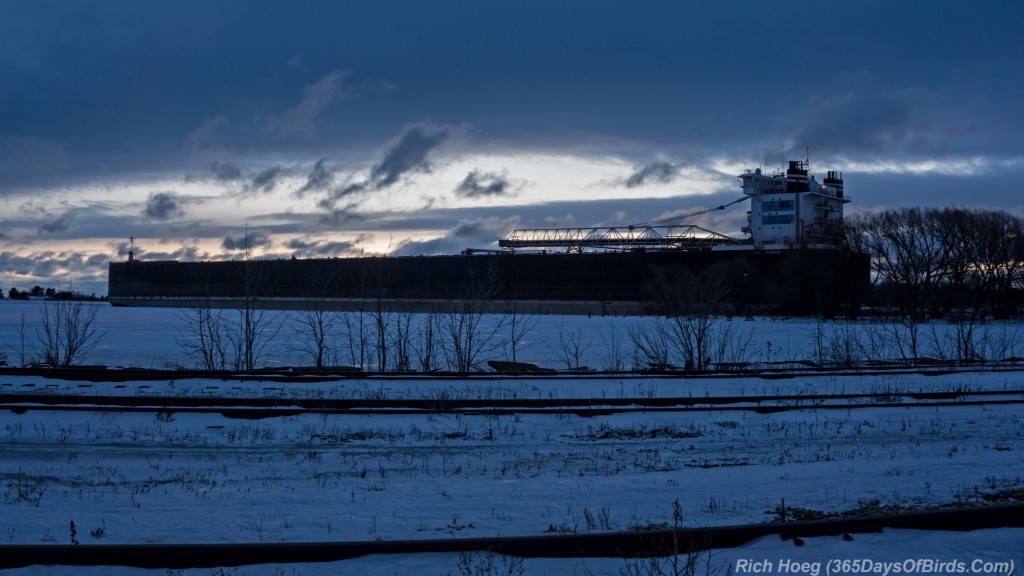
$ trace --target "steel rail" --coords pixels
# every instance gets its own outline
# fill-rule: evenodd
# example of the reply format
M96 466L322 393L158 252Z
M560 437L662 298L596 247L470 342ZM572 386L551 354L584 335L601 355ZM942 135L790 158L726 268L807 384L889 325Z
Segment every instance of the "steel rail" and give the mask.
M1024 404L1024 390L983 390L979 391L939 391L787 395L732 396L699 397L559 398L488 399L481 398L331 399L264 397L162 396L98 396L70 394L0 394L0 408L21 414L30 411L172 413L217 413L236 418L265 418L309 414L489 414L578 414L590 416L618 413L748 411L764 414L796 410L848 410L868 408L924 408L935 407ZM863 402L828 403L836 401L859 400ZM908 397L914 402L898 401Z
M636 558L665 556L740 546L758 538L777 535L800 546L801 538L878 532L886 528L961 531L992 528L1024 527L1024 502L965 508L954 508L878 516L761 524L665 529L641 531L557 535L375 541L270 543L50 545L0 545L0 569L18 568L36 565L91 566L126 566L142 568L175 569L230 567L270 563L286 564L332 562L374 554L451 553L486 551L526 558Z
M22 368L0 367L0 376L35 376L43 378L93 382L157 381L165 380L212 379L229 381L314 382L350 380L428 381L445 380L532 380L539 379L586 380L614 378L621 379L729 379L740 377L784 379L802 376L883 376L919 374L929 376L940 376L964 372L1024 372L1022 358L1004 361L967 365L938 364L917 366L907 366L897 363L847 368L822 367L799 361L785 361L768 363L760 366L749 365L702 371L672 370L602 371L561 371L483 372L376 372L344 367L319 369L290 367L244 371L222 370L178 370L94 367L40 368Z

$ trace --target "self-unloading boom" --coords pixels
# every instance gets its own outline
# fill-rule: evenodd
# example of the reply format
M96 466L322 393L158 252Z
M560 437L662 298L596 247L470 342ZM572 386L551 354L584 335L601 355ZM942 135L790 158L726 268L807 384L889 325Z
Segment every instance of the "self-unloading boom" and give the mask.
M731 202L711 208L667 217L639 224L615 227L516 229L508 238L499 240L499 247L506 249L537 249L579 252L590 250L669 250L831 248L842 242L843 205L851 200L844 195L842 174L831 170L821 184L809 172L809 162L791 160L786 171L766 174L759 168L753 171L748 170L739 176L744 196ZM739 239L694 225L666 225L730 207L746 200L751 202L746 225L742 230L749 238Z

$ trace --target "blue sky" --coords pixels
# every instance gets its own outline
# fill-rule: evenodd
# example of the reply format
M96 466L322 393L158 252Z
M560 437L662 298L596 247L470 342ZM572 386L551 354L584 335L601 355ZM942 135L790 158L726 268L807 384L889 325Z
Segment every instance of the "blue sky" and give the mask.
M623 225L715 205L740 197L736 174L746 168L779 166L810 151L813 173L843 170L853 211L912 205L985 207L1024 214L1024 4L1010 1L782 2L353 2L24 2L0 1L0 286L68 285L103 294L107 261L125 258L129 236L145 259L237 258L246 231L261 256L450 253L469 247L488 247L515 227ZM738 236L743 206L701 218L699 224Z

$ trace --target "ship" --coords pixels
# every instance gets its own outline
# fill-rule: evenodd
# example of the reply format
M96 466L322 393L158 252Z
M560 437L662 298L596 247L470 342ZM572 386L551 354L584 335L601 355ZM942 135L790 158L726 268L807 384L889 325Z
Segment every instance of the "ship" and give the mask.
M851 249L845 243L844 206L852 200L845 193L842 173L830 170L820 183L810 172L808 161L790 161L784 171L745 170L739 177L743 197L712 209L624 227L521 229L498 241L498 249L465 249L461 254L422 256L379 256L273 259L191 262L142 260L130 251L128 260L109 263L108 298L113 306L222 307L260 306L275 309L359 311L374 310L450 313L472 307L476 312L616 316L672 313L683 296L723 314L757 314L855 316L870 285L869 256ZM749 201L744 238L735 238L684 222L697 215L726 208Z

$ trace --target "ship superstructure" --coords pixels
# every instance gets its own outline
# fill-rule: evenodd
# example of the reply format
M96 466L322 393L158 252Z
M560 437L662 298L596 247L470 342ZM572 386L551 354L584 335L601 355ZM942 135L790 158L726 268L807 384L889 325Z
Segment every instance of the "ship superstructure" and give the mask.
M749 170L740 175L742 191L751 201L747 225L742 231L750 235L752 247L760 249L809 248L834 248L842 242L843 206L851 200L845 195L842 173L830 170L821 184L809 172L808 162L790 161L786 172L763 173L761 169Z

